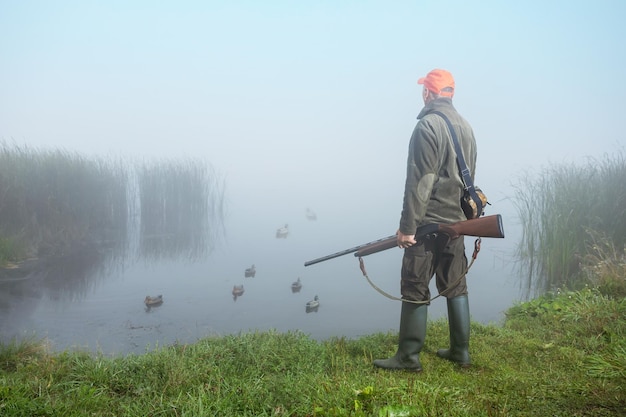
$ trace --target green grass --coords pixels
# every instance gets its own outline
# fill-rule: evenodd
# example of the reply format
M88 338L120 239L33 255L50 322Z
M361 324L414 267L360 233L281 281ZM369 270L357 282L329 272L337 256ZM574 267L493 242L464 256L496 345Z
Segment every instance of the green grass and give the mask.
M145 354L111 357L74 351L50 353L43 342L6 343L0 347L0 416L398 416L614 416L626 413L626 300L604 295L597 290L586 289L581 291L548 295L510 308L504 325L472 324L471 350L473 367L462 369L437 357L435 351L449 342L446 320L430 322L425 346L421 356L424 372L419 374L378 370L372 367L372 359L393 355L397 345L397 335L378 333L356 339L334 338L318 342L301 333L258 332L204 339L190 345L177 345L147 350Z

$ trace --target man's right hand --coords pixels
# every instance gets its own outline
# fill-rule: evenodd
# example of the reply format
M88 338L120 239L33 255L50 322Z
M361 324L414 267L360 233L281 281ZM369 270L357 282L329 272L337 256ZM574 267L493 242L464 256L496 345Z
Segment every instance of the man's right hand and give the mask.
M397 230L396 234L397 238L397 244L399 248L407 248L417 243L415 239L415 235L407 235L403 234L400 230Z

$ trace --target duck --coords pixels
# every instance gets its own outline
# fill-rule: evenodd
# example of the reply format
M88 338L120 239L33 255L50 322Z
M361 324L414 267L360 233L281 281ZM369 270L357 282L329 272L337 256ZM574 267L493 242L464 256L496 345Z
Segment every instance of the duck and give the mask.
M161 294L160 294L155 297L152 297L147 295L144 300L145 305L148 307L152 307L157 306L163 303L163 299Z
M306 211L306 216L308 220L312 220L313 221L317 220L317 217L315 212L314 212L309 208L307 208Z
M244 286L242 285L234 285L232 292L232 295L236 297L242 295L244 292Z
M302 286L300 278L298 277L297 281L293 282L291 285L291 287L292 291L297 292L302 288Z
M319 299L317 295L315 295L314 299L310 301L309 300L306 304L307 309L311 309L316 308L319 306Z
M246 269L244 275L246 278L249 277L255 277L256 271L255 265L253 263L251 267Z
M288 224L285 224L284 227L277 229L276 234L276 238L286 238L288 234Z

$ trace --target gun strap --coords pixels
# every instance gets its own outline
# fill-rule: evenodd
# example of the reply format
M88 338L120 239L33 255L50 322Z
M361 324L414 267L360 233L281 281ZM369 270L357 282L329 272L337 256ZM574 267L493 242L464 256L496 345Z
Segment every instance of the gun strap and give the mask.
M455 131L450 121L445 114L439 111L433 111L430 113L440 116L446 123L452 139L460 172L465 188L468 192L475 203L477 208L477 212L479 216L483 211L483 206L482 201L478 196L474 187L470 172L464 159L461 146L460 145Z
M359 265L363 275L371 286L382 295L393 300L406 302L416 304L428 304L432 301L446 294L458 285L467 274L476 259L481 247L481 239L479 236L475 241L474 246L474 250L471 261L464 273L445 289L436 296L424 301L407 300L399 297L394 296L384 291L374 284L367 274L364 263L363 258L359 256Z

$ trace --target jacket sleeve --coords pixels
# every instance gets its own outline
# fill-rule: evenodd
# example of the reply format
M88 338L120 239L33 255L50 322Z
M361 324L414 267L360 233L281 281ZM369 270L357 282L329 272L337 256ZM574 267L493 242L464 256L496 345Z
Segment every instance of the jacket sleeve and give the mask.
M410 140L407 162L407 169L402 212L399 229L404 234L414 234L424 218L437 176L439 169L438 155L439 151L439 142L432 126L423 118L416 126Z

